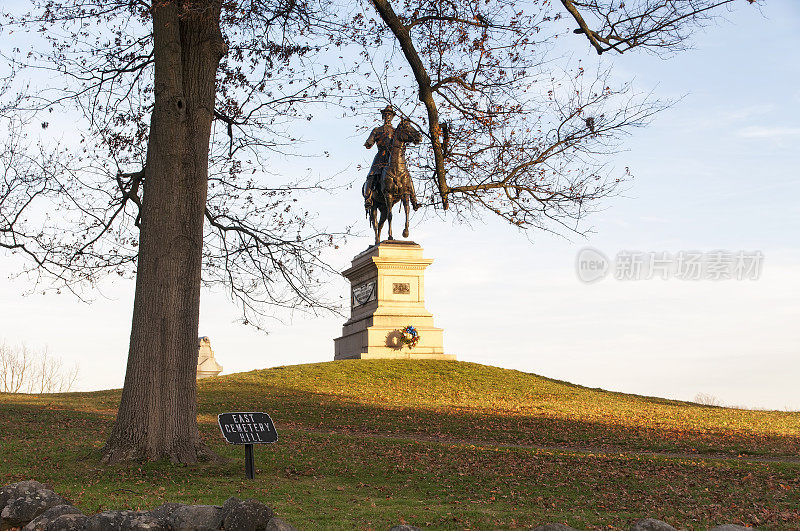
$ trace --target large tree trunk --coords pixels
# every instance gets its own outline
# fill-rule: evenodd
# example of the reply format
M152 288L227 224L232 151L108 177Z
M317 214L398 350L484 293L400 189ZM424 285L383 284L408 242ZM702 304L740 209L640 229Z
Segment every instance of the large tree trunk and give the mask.
M196 419L196 372L204 213L207 193L209 141L214 108L216 72L225 47L220 30L220 1L198 1L192 2L155 2L153 9L155 98L148 143L132 328L126 376L116 423L104 449L104 462L113 462L130 459L155 459L168 458L174 462L190 463L214 456L200 440Z

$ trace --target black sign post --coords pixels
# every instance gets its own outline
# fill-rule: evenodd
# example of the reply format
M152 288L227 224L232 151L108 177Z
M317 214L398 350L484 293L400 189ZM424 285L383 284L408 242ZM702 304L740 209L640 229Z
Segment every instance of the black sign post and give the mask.
M245 474L248 479L254 479L255 472L253 444L275 443L278 439L277 432L271 419L268 414L260 412L237 412L235 413L222 413L218 415L218 422L224 438L229 444L243 444L245 448Z
M254 479L255 475L255 470L253 450L253 444L245 444L245 474L248 479Z

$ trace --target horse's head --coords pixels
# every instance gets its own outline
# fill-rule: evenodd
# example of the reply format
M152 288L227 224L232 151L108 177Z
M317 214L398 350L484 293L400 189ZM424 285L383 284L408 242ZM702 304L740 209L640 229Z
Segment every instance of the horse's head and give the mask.
M422 138L421 134L407 118L403 118L396 129L395 134L400 142L417 144L421 142Z

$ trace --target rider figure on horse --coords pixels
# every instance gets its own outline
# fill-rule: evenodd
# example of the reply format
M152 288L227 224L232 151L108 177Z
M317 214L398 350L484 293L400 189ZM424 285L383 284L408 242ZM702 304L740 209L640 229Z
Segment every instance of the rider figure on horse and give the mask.
M373 129L364 145L368 149L377 143L377 151L370 169L363 189L363 193L365 198L370 196L374 193L380 192L380 186L382 173L389 161L394 129L391 122L396 115L394 110L390 104L380 111L384 121L383 125ZM412 206L416 210L420 207L414 189L412 180L408 178L409 188L409 193Z

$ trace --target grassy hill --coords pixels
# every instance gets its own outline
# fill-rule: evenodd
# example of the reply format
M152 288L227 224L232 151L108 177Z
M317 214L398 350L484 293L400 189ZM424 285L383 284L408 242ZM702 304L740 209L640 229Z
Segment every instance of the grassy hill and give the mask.
M119 391L34 396L0 394L0 483L32 478L48 483L88 513L109 508L150 508L165 502L220 503L229 496L258 497L299 528L385 529L402 521L435 528L512 528L557 521L582 529L609 525L626 529L636 519L652 515L680 527L703 529L717 523L730 522L780 529L800 528L800 414L727 409L590 389L521 372L470 363L437 361L423 362L377 360L333 362L275 368L208 379L199 383L199 420L204 438L218 452L232 459L229 463L183 467L160 462L100 468L96 454L110 429L119 399ZM257 477L253 482L243 479L241 448L224 444L215 421L217 413L238 410L270 412L279 432L279 443L256 447Z

